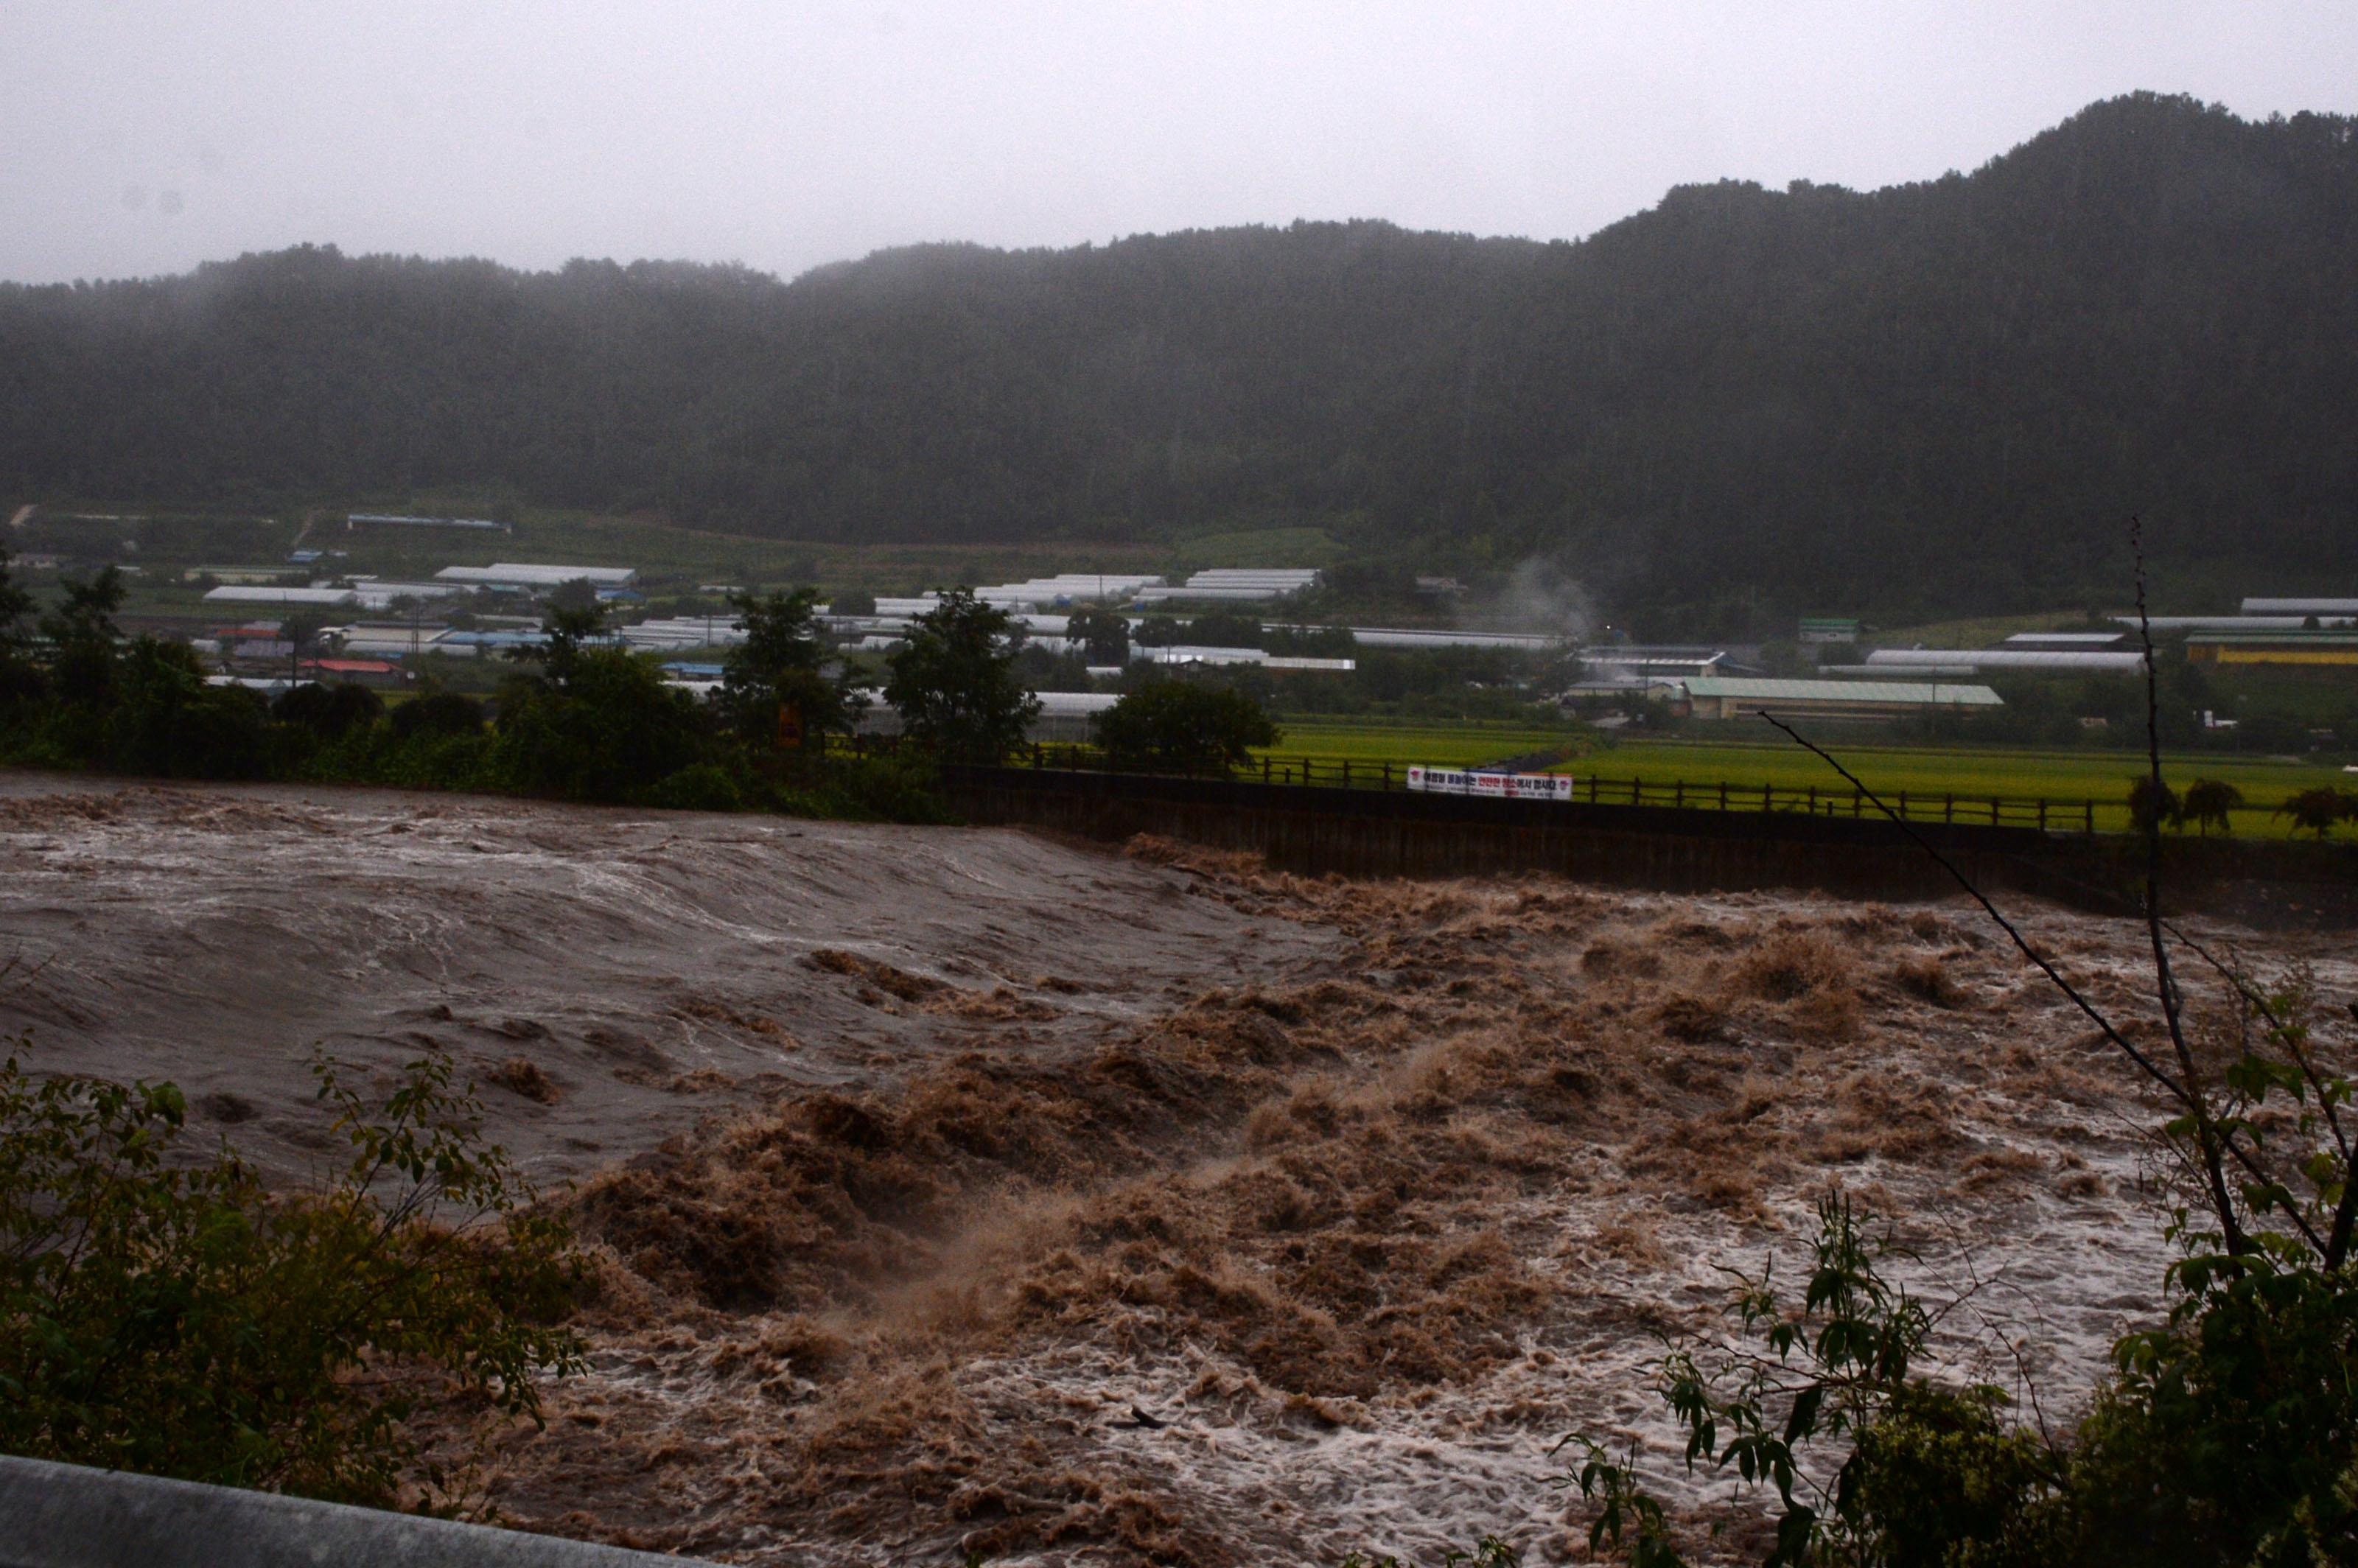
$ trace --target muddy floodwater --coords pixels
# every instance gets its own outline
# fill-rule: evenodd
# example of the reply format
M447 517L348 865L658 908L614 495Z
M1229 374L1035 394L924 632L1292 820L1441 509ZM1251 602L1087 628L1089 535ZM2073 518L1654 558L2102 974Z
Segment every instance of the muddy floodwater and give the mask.
M531 1064L530 1096L492 1094L501 1136L544 1184L615 1163L711 1115L824 1085L877 1088L976 1044L1018 1037L1044 1059L1176 1007L1214 975L1275 982L1341 946L1336 934L1189 898L1184 874L1007 833L600 810L431 795L256 786L156 787L0 773L0 962L16 966L0 998L0 1030L32 1029L35 1064L121 1077L171 1077L188 1092L199 1121L236 1127L239 1146L286 1170L305 1168L319 1128L308 1063L315 1049L370 1068L398 1065L438 1042L491 1083L511 1061ZM889 977L904 971L938 988L904 998Z
M1965 902L1896 907L1794 894L1651 895L1543 878L1362 884L1273 875L1251 861L1142 840L1116 852L994 830L915 829L292 788L157 788L0 774L0 1030L31 1029L35 1066L178 1079L205 1120L296 1180L319 1147L306 1062L316 1046L375 1069L437 1041L475 1074L494 1122L593 1247L590 1373L547 1389L547 1425L495 1431L471 1480L470 1507L514 1525L748 1563L1331 1563L1359 1548L1424 1561L1496 1532L1539 1562L1580 1560L1586 1525L1553 1444L1574 1430L1625 1446L1693 1519L1699 1561L1734 1560L1759 1529L1723 1482L1686 1477L1645 1369L1669 1336L1710 1328L1736 1269L1799 1261L1820 1196L1846 1190L1910 1248L1909 1284L1943 1303L1942 1373L2003 1385L2028 1419L2069 1417L2122 1331L2154 1315L2168 1249L2150 1105L2102 1043ZM2034 938L2106 1008L2140 1015L2140 927L2024 903ZM2358 988L2342 943L2209 927L2261 970L2306 964L2335 1016ZM450 1418L452 1455L482 1431Z

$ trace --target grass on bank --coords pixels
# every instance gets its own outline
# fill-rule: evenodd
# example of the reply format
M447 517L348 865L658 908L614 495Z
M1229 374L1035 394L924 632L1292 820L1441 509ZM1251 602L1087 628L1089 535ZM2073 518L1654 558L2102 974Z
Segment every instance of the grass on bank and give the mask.
M1841 791L1847 787L1823 762L1788 741L1629 739L1605 744L1582 729L1466 722L1330 722L1299 718L1281 719L1282 741L1264 753L1274 759L1460 767L1480 765L1553 751L1577 753L1546 770L1585 778L1711 786ZM2097 803L2096 824L2104 831L2127 828L2126 794L2140 760L2130 752L1877 744L1829 731L1813 735L1877 793ZM2247 804L2232 816L2237 834L2280 838L2292 834L2290 819L2272 815L2289 795L2305 789L2351 784L2337 765L2305 762L2210 754L2165 756L2165 776L2178 788L2200 777L2234 784Z

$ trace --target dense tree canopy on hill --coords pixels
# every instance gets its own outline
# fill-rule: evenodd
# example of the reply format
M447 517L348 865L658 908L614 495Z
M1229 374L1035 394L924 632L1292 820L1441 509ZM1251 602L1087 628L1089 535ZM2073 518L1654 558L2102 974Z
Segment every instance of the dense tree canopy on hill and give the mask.
M167 280L0 289L0 492L180 503L348 498L461 485L779 536L948 540L1151 535L1179 525L1324 523L1362 545L1474 568L1556 552L1608 600L1671 628L1741 605L1882 611L2077 602L2122 580L2121 517L2140 510L2157 551L2182 572L2251 561L2348 589L2358 571L2358 121L2314 114L2253 124L2187 100L2138 95L2097 105L1972 174L1863 194L1824 187L1695 186L1580 243L1483 240L1361 222L1181 233L1054 253L921 246L781 281L738 268L578 262L552 274L304 249L248 257Z

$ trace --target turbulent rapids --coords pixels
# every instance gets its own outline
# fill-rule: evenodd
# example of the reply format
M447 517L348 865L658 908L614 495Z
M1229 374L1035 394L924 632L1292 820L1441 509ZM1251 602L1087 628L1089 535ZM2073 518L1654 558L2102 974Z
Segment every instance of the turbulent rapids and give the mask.
M1386 884L1303 881L1155 840L1115 855L1013 834L602 811L439 796L114 784L0 778L0 1030L31 1029L35 1067L176 1078L204 1119L293 1182L318 1152L306 1060L314 1046L380 1068L437 1041L473 1071L497 1126L593 1247L590 1373L549 1390L547 1427L502 1431L469 1494L487 1518L742 1563L1336 1562L1356 1547L1428 1558L1496 1531L1541 1562L1579 1558L1585 1525L1551 1445L1571 1430L1638 1444L1654 1476L1727 1527L1701 1554L1741 1549L1758 1519L1683 1474L1644 1369L1667 1336L1708 1325L1735 1267L1800 1248L1815 1198L1837 1184L1898 1227L1925 1294L1964 1303L1943 1325L1949 1371L2006 1386L2024 1410L2066 1411L2098 1375L2110 1339L2152 1313L2166 1259L2146 1102L2092 1035L1964 903L1893 908L1811 897L1608 893L1551 879ZM2135 1013L2139 930L2029 907L2035 938L2106 1004ZM2262 965L2305 961L2337 999L2358 974L2311 939L2215 930Z

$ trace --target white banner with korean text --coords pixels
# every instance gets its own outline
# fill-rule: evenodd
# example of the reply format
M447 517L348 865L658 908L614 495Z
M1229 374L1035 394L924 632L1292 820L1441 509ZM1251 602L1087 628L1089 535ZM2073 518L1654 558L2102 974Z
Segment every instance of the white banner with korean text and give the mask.
M1572 799L1574 780L1568 775L1490 773L1412 765L1408 770L1408 788L1412 791L1468 795L1491 798L1567 801Z

